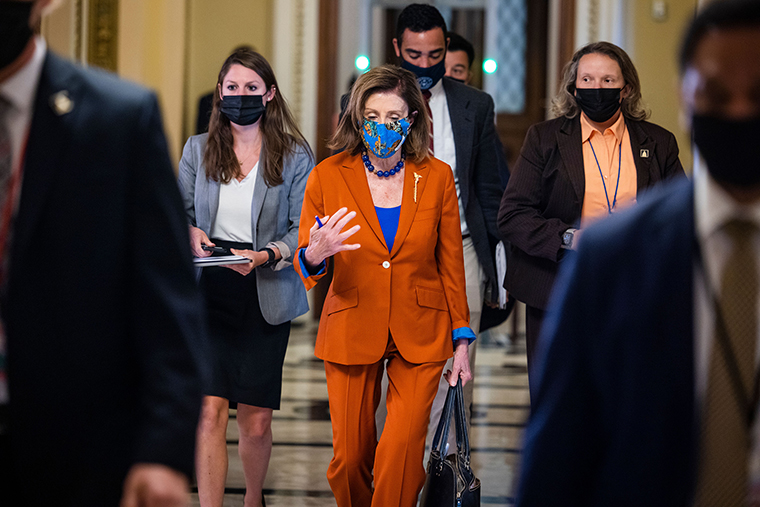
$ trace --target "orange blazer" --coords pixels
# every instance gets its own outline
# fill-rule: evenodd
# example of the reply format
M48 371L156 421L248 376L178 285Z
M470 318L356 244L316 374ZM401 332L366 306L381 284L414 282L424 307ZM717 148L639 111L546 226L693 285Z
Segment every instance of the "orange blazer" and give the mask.
M337 254L327 261L333 263L333 279L324 304L314 353L320 359L346 365L375 363L381 359L386 349L389 330L401 355L410 363L441 362L453 355L452 329L469 325L469 313L466 297L462 241L458 203L452 170L446 163L432 157L419 164L406 160L403 194L398 228L391 253L387 248L367 182L366 170L360 157L344 152L326 159L313 170L306 186L299 232L299 249L308 246L309 231L318 215L321 219L343 207L358 214L346 227L361 224L361 229L346 242L360 244L362 248ZM310 276L300 264L300 256L296 255L295 267L308 290L324 275Z

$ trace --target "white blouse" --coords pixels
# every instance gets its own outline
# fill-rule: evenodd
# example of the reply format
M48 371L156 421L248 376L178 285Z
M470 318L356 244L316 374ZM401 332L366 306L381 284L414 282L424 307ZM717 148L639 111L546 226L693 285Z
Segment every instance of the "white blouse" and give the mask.
M215 222L211 229L211 237L228 241L247 243L253 243L252 232L251 214L254 189L259 164L257 163L241 182L233 178L229 183L220 185L219 203Z

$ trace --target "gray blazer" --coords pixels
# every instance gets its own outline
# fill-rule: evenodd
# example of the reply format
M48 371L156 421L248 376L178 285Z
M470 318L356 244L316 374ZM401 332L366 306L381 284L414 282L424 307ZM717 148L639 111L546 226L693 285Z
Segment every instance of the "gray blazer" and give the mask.
M308 148L298 146L293 154L286 156L282 175L284 182L276 187L267 187L261 171L257 172L251 211L251 226L254 249L259 250L274 242L282 254L282 260L270 268L255 268L260 307L265 320L272 325L283 323L307 312L309 308L306 293L302 282L292 266L293 256L296 252L300 214L307 179L314 165L313 155ZM219 203L220 183L207 179L203 162L203 156L208 134L202 134L188 138L179 167L178 181L189 225L201 228L208 236L216 218Z

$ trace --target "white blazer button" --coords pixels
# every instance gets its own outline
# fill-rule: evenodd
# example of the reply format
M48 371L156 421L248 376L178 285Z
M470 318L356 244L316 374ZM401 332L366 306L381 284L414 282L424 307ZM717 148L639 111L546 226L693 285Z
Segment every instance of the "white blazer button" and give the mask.
M390 262L388 261L384 261L382 264L383 268L387 269L388 268L390 267Z

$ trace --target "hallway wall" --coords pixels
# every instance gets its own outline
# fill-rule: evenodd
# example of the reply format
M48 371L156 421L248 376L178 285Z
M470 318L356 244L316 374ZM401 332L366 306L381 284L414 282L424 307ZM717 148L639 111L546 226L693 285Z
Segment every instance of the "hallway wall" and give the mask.
M187 15L186 0L130 0L119 2L118 65L117 72L123 77L154 89L158 92L169 149L176 168L181 152L183 140L183 118L185 107L183 96L185 65L185 23Z
M576 44L578 48L591 41L606 40L619 45L629 54L639 74L644 102L652 113L650 120L674 133L680 149L680 159L687 173L691 173L692 157L690 138L681 118L679 98L679 77L677 57L684 28L694 16L700 0L576 0ZM657 16L658 8L664 9L664 16Z
M288 0L277 3L272 0L119 0L118 23L117 73L157 90L162 107L171 152L176 164L186 138L194 132L198 98L213 89L220 64L233 48L243 43L252 45L272 63L284 94L289 100L310 143L318 143L315 132L318 0ZM640 74L644 99L652 111L652 120L677 134L683 164L689 170L692 164L689 138L679 118L677 53L682 31L702 0L577 0L575 29L577 46L595 38L610 40L623 46L632 57ZM354 73L353 60L356 54L369 52L371 27L369 21L372 10L369 1L340 0L340 16L344 25L351 24L354 30L341 30L338 59L338 95L343 93L349 77ZM42 32L51 48L71 58L86 53L86 36L78 37L77 28L86 31L85 20L77 19L77 7L85 10L89 0L63 0L62 5L44 20ZM651 10L658 2L665 6L666 17L656 20Z
M123 0L118 3L116 40L116 72L122 77L156 90L162 111L165 130L170 151L175 167L179 159L184 138L183 120L185 113L184 91L185 81L185 40L187 13L187 0ZM68 58L87 64L87 14L88 2L81 0L63 0L55 10L43 19L42 33L50 49Z
M272 62L273 16L274 0L185 0L188 5L187 39L188 43L187 54L186 85L184 133L186 137L194 133L198 101L202 95L214 89L218 73L223 62L233 49L242 44L251 45L268 60Z
M670 0L663 2L666 6L666 17L662 20L655 19L652 15L652 0L638 0L630 3L628 20L631 20L629 42L631 54L640 76L643 98L652 112L651 121L671 131L676 135L680 151L680 159L687 173L691 174L692 162L692 154L689 134L681 118L679 92L679 74L677 58L684 29L694 16L699 3L699 0Z

